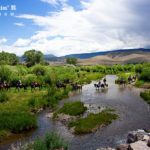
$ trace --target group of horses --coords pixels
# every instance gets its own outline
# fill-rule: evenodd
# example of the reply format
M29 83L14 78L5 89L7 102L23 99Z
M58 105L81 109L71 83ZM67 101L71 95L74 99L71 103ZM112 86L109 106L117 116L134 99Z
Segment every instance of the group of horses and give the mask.
M116 83L122 85L131 84L131 83L136 81L136 76L133 76L133 79L131 76L128 78L128 82L125 80L116 80Z
M21 84L17 83L13 85L8 84L2 85L4 84L0 84L0 91L7 90L7 91L12 88L16 88L14 89L19 91L19 89L24 89L25 92L27 89L27 87L31 87L31 91L36 89L36 87L38 87L40 91L42 88L42 84L38 83L25 84Z
M82 85L80 85L72 83L67 83L70 85L71 85L73 90L82 90ZM58 88L62 88L66 89L67 84L63 83L56 83L56 87Z
M94 86L96 89L108 87L108 84L107 83L97 84L95 82Z
M39 92L42 88L42 84L41 83L37 83L25 84L21 84L17 83L13 85L8 84L2 85L4 84L0 84L0 91L7 90L7 91L11 89L11 88L15 88L15 91L19 91L20 89L24 89L24 91L27 91L27 88L30 87L32 92L34 90L37 88L39 89ZM77 83L75 84L67 81L63 81L66 83L58 83L58 82L55 84L57 88L62 88L66 89L67 84L71 85L73 90L82 90L82 86L77 84Z

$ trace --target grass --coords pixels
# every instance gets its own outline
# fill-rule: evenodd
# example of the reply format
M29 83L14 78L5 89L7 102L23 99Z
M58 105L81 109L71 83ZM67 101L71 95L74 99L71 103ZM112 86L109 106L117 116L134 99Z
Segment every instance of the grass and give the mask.
M67 150L69 146L68 142L64 142L64 140L59 137L60 136L53 132L49 133L46 133L46 134L43 140L41 140L38 136L34 142L30 143L27 145L21 148L23 150L54 150L62 148L64 148L64 150Z
M146 82L142 80L138 80L135 84L136 87L140 87Z
M141 92L140 95L149 105L150 103L150 91L144 91L146 92Z
M30 130L37 127L37 116L32 114L31 112L37 112L39 108L44 108L50 106L57 106L59 100L67 96L68 96L69 90L71 90L67 88L66 90L59 90L59 92L58 93L57 88L51 96L52 92L49 96L47 90L38 91L34 92L29 91L25 92L22 91L14 93L15 92L5 92L5 93L9 100L2 103L0 103L0 133L2 134L3 132L4 130L9 133L9 132L14 133L19 133ZM4 135L0 137L2 138L3 137L4 138L6 134L3 134Z
M83 102L77 101L71 103L70 102L66 102L63 107L62 107L54 113L54 118L56 118L59 113L67 114L71 116L77 116L83 114L87 109L87 107L84 107L84 106Z
M96 129L101 126L105 125L110 124L112 120L116 119L118 116L115 114L109 113L105 111L103 112L102 112L98 114L90 114L85 118L81 118L76 120L78 121L73 122L68 125L69 128L74 127L75 127L75 134L85 134L90 133L95 129Z

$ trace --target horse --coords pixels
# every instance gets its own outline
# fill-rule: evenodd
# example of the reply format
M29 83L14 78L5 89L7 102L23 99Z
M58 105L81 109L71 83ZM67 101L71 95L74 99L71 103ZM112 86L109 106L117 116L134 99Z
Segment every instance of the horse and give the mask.
M134 81L136 81L137 77L135 76L133 76Z
M2 90L6 89L7 91L11 88L10 84L4 84L6 85L0 84L0 90Z
M105 86L108 87L108 84L103 84L103 83L100 85L95 83L94 86L97 88L95 89L99 88L97 89L101 88L105 88Z
M66 89L66 85L62 83L56 83L56 87L58 88L62 88Z
M126 84L126 80L117 80L116 82L117 84L121 84L125 85Z
M31 92L33 88L34 89L34 91L37 86L39 88L39 92L42 88L42 84L39 83L35 84L37 83L33 83L29 86L31 86Z
M132 77L129 77L128 79L129 85L132 81Z
M71 85L74 90L78 90L76 89L82 90L82 85L73 84L73 82Z
M15 86L17 91L18 89L18 92L20 88L21 90L23 87L24 91L24 93L27 89L28 84L21 84L17 83Z

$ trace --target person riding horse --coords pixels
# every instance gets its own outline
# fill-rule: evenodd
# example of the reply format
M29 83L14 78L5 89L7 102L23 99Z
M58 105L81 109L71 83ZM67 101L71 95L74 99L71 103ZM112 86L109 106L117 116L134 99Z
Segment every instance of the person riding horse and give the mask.
M3 84L3 87L6 87L6 81L4 79L2 86Z
M20 86L22 86L22 81L20 79L18 82L19 87Z
M134 81L136 81L136 75L135 73L133 77Z
M123 83L124 82L124 78L122 76L121 78L121 82Z
M106 78L103 79L104 85L106 85Z
M101 81L99 81L98 86L101 87Z
M132 80L132 76L131 73L128 79L128 80L130 84Z
M34 80L34 84L36 87L37 83L36 80Z

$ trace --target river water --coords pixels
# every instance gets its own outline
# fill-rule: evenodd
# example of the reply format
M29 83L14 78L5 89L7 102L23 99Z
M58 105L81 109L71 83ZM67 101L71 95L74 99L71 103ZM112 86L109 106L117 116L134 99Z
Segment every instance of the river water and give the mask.
M78 92L72 92L70 97L61 101L58 107L62 106L64 102L69 101L81 100L86 104L93 104L103 106L108 106L116 109L116 112L119 116L119 118L111 123L111 124L91 134L82 136L76 136L71 133L62 123L58 121L54 121L49 118L47 118L44 116L52 110L46 110L42 112L38 115L38 127L32 134L20 139L26 142L34 140L36 136L43 137L45 133L53 130L61 136L66 141L70 141L70 146L69 150L95 150L100 147L108 147L106 146L114 147L117 145L125 142L128 132L139 129L146 129L144 128L150 129L150 107L139 95L140 91L136 88L130 85L126 86L120 86L115 84L115 81L118 77L114 75L108 75L106 76L109 87L105 89L96 90L93 85L95 83L94 81L90 84L84 86L82 92L76 91ZM0 146L0 150L5 150L9 149L11 143L15 145L20 143L19 139L14 141L8 144L3 145Z

